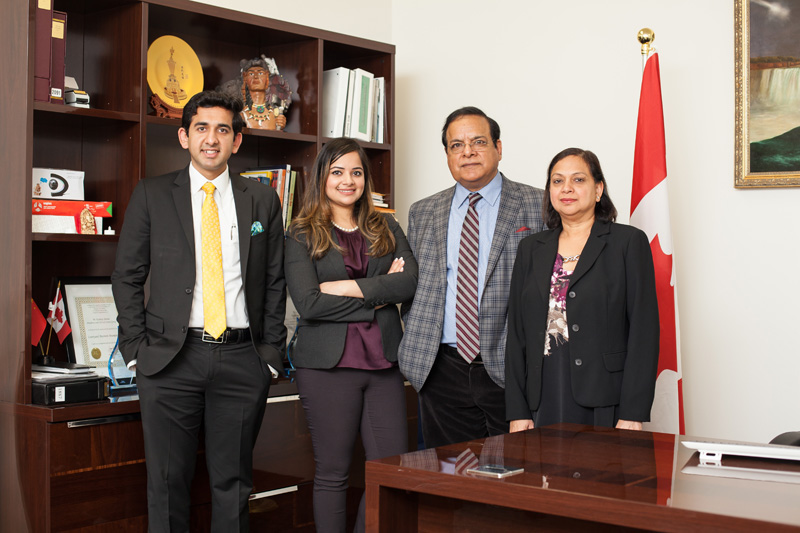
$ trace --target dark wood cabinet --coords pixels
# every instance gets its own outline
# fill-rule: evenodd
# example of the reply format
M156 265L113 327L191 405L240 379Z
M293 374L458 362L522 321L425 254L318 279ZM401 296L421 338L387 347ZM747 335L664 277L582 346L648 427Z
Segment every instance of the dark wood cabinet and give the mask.
M200 58L207 90L237 76L240 59L262 55L275 58L281 73L295 91L285 131L246 130L242 149L230 162L231 172L267 164L289 164L299 172L295 198L300 198L316 153L328 139L321 136L322 70L337 67L361 68L386 78L386 144L362 143L370 157L375 189L385 194L393 206L394 180L394 46L183 0L53 0L54 9L68 13L66 71L91 98L90 110L33 101L36 0L7 2L0 23L2 58L0 125L3 192L0 196L0 340L0 531L145 531L146 525L144 458L138 402L105 402L48 407L31 405L31 364L35 354L30 344L31 298L42 308L53 297L57 279L80 276L111 276L118 236L92 236L31 233L31 168L38 167L66 168L85 171L85 198L114 202L110 226L119 234L130 195L139 180L186 166L189 157L177 142L178 119L158 118L149 103L151 94L147 84L147 47L163 35L176 35L188 43ZM277 529L313 529L310 500L313 463L304 415L292 384L275 384L256 451L255 494L287 491L253 500L253 525L280 524ZM200 531L207 522L208 490L202 449L198 455L194 519ZM416 436L416 401L409 387L409 424ZM67 355L54 338L50 346L51 354L62 361Z

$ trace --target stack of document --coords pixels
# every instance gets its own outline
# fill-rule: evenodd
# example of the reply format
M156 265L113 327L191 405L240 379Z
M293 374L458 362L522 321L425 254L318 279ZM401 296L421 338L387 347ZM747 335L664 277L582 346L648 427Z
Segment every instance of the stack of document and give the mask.
M57 361L46 365L34 364L31 365L32 375L33 382L45 382L68 381L85 378L96 378L98 376L93 367L81 364Z
M381 77L375 78L373 74L362 69L351 69L340 67L323 72L323 88L322 103L323 135L329 137L338 137L345 136L369 142L384 143L386 109L385 96L385 79Z

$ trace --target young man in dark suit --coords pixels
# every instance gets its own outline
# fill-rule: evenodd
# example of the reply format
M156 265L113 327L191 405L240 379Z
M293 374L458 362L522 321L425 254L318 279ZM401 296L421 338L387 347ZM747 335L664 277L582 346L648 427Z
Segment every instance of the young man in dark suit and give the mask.
M281 355L285 345L285 284L283 272L283 227L279 200L273 189L229 173L227 162L242 143L241 103L221 93L208 91L197 94L186 104L178 136L181 146L189 152L191 163L179 171L139 182L128 205L118 247L112 286L118 311L120 350L128 366L137 369L148 478L149 532L189 530L190 486L194 474L199 428L204 427L206 457L212 493L212 531L248 531L248 500L252 487L252 449L261 425L271 378L281 367ZM149 300L145 303L145 283L149 277Z
M401 371L419 393L423 437L427 448L508 432L504 399L504 366L509 288L513 265L520 240L543 229L541 209L542 190L508 180L497 168L503 155L499 124L476 107L465 107L451 113L444 124L442 138L448 166L457 185L415 203L409 211L408 239L419 267L419 278L415 298L410 308L404 308L405 330L398 355ZM472 280L460 281L468 268L461 268L462 253L473 256ZM474 233L462 231L469 216L474 217ZM462 297L461 283L472 285L472 296ZM473 242L470 252L461 242ZM474 319L463 318L471 313Z

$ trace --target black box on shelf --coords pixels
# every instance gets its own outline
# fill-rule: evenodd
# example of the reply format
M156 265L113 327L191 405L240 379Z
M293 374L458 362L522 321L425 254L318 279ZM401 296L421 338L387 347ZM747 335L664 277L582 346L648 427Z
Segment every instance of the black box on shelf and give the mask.
M106 376L92 376L71 380L51 382L32 382L32 400L34 404L47 405L67 404L102 400L108 398L110 381Z

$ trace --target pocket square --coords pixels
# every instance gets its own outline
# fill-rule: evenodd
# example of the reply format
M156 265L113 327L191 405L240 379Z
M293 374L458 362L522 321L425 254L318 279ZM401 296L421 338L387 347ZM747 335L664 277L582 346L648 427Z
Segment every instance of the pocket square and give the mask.
M516 230L516 234L517 233L524 231L530 231L530 227L529 229L527 226L523 226Z
M258 221L255 221L251 226L251 236L255 236L263 232L263 228L262 224Z

